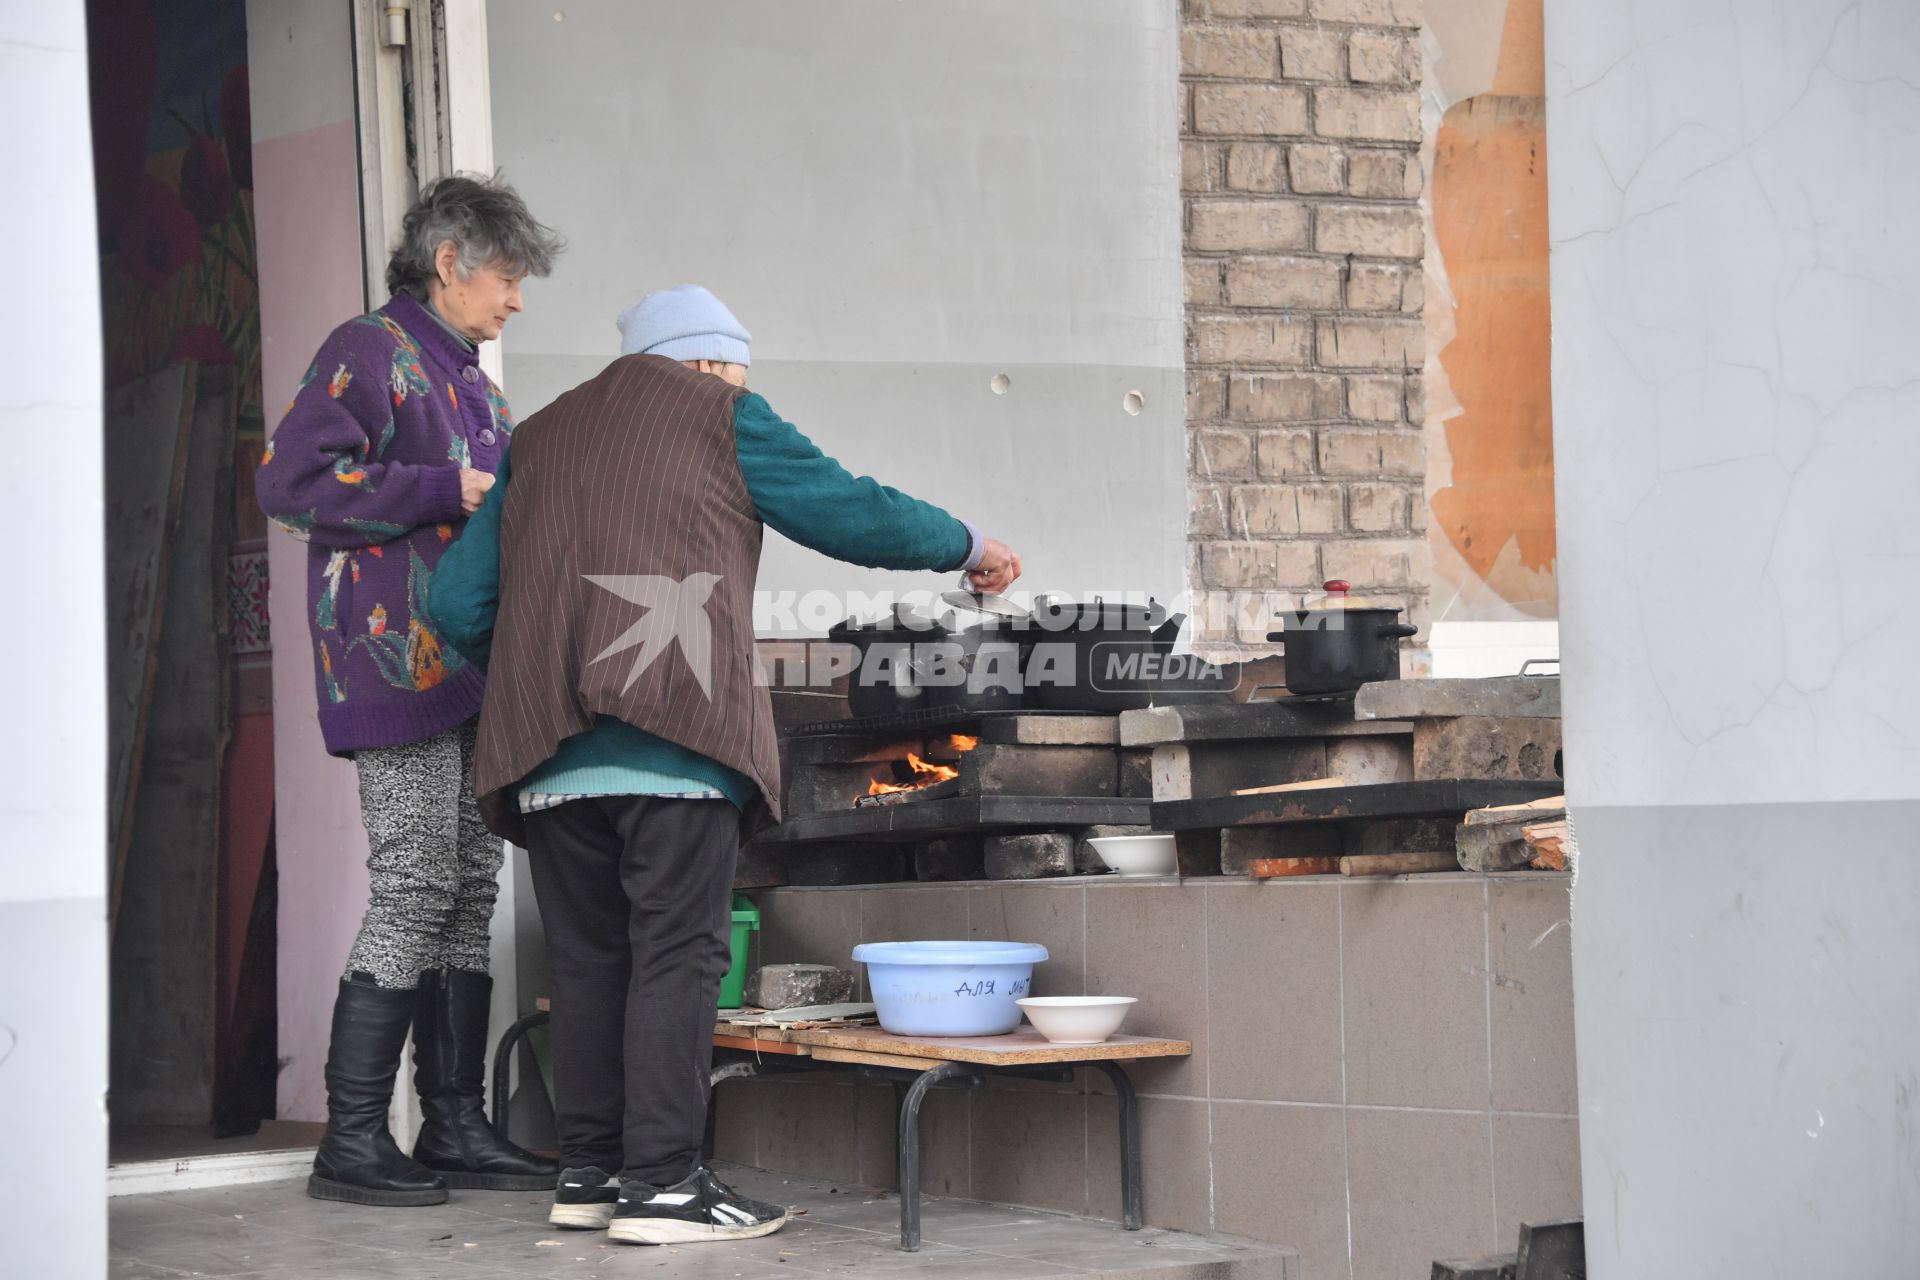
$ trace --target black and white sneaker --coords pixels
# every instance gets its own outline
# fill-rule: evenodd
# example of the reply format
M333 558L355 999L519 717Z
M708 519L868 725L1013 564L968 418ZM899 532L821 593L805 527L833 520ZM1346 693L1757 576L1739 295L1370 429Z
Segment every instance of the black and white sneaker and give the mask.
M621 1188L619 1178L597 1167L562 1169L556 1186L554 1202L548 1218L551 1226L597 1230L605 1229L614 1215Z
M617 1242L662 1245L745 1239L769 1235L784 1226L790 1216L786 1208L757 1201L734 1192L703 1166L672 1187L658 1188L636 1181L624 1181L609 1227L609 1238Z

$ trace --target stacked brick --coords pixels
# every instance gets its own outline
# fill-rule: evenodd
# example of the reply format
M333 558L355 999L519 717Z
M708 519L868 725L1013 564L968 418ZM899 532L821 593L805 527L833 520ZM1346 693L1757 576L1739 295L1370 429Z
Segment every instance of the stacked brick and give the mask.
M1190 486L1190 586L1218 601L1233 593L1310 591L1326 578L1347 578L1370 597L1397 600L1424 627L1428 581L1421 369L1424 361L1418 0L1184 0L1182 24L1182 166ZM1260 641L1268 619L1243 608L1238 619L1216 609L1206 616L1212 638Z

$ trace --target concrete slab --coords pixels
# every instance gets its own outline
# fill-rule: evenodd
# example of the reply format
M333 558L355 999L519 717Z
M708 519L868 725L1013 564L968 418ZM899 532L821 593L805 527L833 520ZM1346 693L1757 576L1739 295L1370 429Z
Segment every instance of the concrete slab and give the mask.
M917 1255L897 1251L898 1200L881 1190L725 1166L721 1175L747 1195L797 1207L800 1215L778 1234L758 1240L685 1247L611 1245L602 1232L561 1231L544 1222L550 1197L523 1193L457 1191L449 1204L419 1209L376 1209L306 1199L301 1181L119 1198L111 1203L109 1280L141 1280L185 1274L227 1277L327 1276L330 1280L435 1277L567 1277L578 1280L645 1273L688 1280L757 1280L761 1277L859 1274L913 1280L1023 1280L1062 1276L1152 1277L1156 1280L1299 1280L1298 1257L1292 1250L1153 1229L1126 1233L1110 1223L1009 1206L940 1198L923 1201L925 1244Z

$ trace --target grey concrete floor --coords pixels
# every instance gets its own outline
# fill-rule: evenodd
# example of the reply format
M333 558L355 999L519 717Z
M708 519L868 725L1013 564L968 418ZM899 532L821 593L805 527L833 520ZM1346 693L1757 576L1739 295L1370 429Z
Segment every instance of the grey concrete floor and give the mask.
M1288 1250L1156 1230L1128 1233L1109 1223L971 1201L928 1198L923 1205L924 1245L917 1255L898 1251L898 1199L869 1189L746 1169L722 1168L722 1176L746 1194L803 1211L782 1232L758 1240L680 1247L610 1245L602 1233L562 1231L545 1224L549 1197L519 1193L455 1191L448 1205L411 1209L375 1209L311 1201L301 1180L117 1198L110 1202L110 1280L171 1280L179 1276L336 1280L485 1280L641 1276L696 1280L760 1280L765 1277L870 1276L891 1280L1001 1280L1092 1275L1159 1280L1297 1280L1297 1257Z

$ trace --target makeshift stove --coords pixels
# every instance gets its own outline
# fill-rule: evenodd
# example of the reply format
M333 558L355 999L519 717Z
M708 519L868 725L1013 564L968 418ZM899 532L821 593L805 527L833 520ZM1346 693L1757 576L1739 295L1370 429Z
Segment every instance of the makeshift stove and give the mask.
M1073 842L1097 827L1146 828L1152 799L1147 751L1121 749L1115 714L1020 711L963 713L912 712L809 725L791 731L782 744L786 785L783 823L757 837L748 852L773 857L793 883L840 883L882 880L979 878L984 843L995 837L1047 833Z

